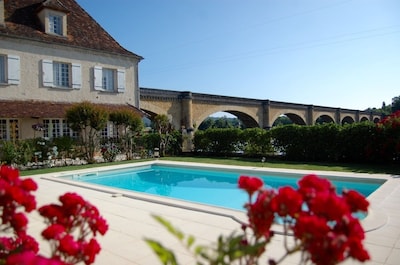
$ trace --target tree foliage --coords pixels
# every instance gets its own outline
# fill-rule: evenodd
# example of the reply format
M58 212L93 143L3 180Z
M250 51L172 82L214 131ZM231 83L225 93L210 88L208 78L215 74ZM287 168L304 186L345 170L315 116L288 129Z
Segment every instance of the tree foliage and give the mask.
M121 109L110 112L109 116L109 120L116 126L117 133L117 137L116 142L120 143L120 150L126 154L127 159L132 159L132 146L134 142L133 139L143 128L143 124L142 120L140 116L129 109Z
M99 137L98 133L106 126L108 119L108 114L107 110L101 107L86 101L78 103L66 110L66 118L68 123L72 129L79 132L84 153L86 158L89 163L93 163L96 150L99 145Z

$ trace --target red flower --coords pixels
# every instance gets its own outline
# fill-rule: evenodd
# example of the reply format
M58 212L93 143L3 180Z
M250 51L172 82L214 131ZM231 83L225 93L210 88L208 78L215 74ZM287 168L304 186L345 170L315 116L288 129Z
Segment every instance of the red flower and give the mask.
M64 233L66 232L64 226L57 224L52 224L44 230L41 232L42 236L46 239L54 239L58 240L63 237Z
M79 245L74 239L71 235L67 234L59 240L59 248L58 246L59 251L60 251L68 255L69 256L76 256L78 253L80 249L80 247Z
M21 182L21 186L24 190L29 191L36 191L38 187L36 181L35 183L32 179L28 178L29 179L23 179Z
M350 214L350 209L344 199L336 195L336 193L321 193L315 198L309 201L308 206L310 211L314 214L325 217L329 221L335 220L339 220L346 216Z
M83 248L84 256L84 260L85 264L92 264L94 261L95 260L95 256L100 252L101 248L97 241L95 239L91 239L88 244L84 245Z
M351 238L349 244L350 248L349 255L350 256L362 262L369 260L370 258L369 254L364 248L361 241L357 240L353 240Z
M255 177L244 176L240 176L238 183L239 188L245 190L250 196L256 191L263 187L264 185L263 181L259 178Z
M369 203L365 198L365 197L356 191L352 190L347 190L349 191L343 191L343 195L347 203L350 207L350 209L353 213L354 212L360 211L367 212L369 204Z
M56 259L50 259L40 256L36 255L34 252L28 251L24 251L24 252L13 254L8 257L6 263L8 265L66 265L66 263Z
M259 192L256 201L252 204L249 205L248 213L250 225L253 229L257 237L263 237L269 238L271 234L270 229L274 219L274 213L271 207L271 201L275 193L271 190L264 190Z
M39 208L38 211L40 214L41 215L46 218L49 219L50 223L58 223L64 225L66 221L63 219L65 219L61 206L56 204L48 204L50 205L46 205Z
M303 203L301 194L300 194L295 190L291 187L281 187L283 188L279 188L278 193L272 200L271 205L272 210L278 214L278 215L283 216L283 217L288 215L294 217L295 217L296 214L300 212Z
M327 193L331 192L335 190L330 181L326 179L322 178L319 177L313 174L311 174L303 177L299 182L299 191L306 199L313 198L317 196L317 194L323 193Z
M59 198L59 199L62 204L62 209L65 215L68 216L70 215L75 216L78 214L81 209L86 203L83 198L79 195L75 193L66 193Z
M28 222L28 220L24 213L16 213L12 216L11 223L11 224L15 231L26 231Z
M330 230L326 219L315 215L302 214L296 221L293 230L296 237L297 238L303 241L307 244L309 244L314 240L324 237Z

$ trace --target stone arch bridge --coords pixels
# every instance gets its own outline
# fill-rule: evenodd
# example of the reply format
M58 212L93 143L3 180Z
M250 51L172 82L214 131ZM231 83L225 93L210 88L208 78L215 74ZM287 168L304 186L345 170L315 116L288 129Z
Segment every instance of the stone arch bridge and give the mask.
M236 116L243 122L246 127L251 127L270 128L278 117L282 115L286 115L295 123L301 125L312 125L316 123L317 119L327 122L333 122L339 124L367 121L372 121L376 122L380 120L380 115L372 112L328 107L275 101L234 97L206 94L196 93L147 88L140 88L140 108L151 116L159 114L164 114L168 116L175 129L180 129L188 131L193 131L210 115L217 112L227 112Z

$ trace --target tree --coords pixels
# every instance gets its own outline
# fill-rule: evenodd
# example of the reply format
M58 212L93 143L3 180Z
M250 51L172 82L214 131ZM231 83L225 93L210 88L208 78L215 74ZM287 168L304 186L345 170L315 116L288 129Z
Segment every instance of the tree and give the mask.
M121 148L125 153L128 159L132 159L132 143L133 143L132 139L137 132L141 131L143 127L143 123L140 116L129 109L120 109L114 111L110 113L109 117L110 121L114 123L116 127L117 131L117 141L120 140L121 144Z
M400 96L398 96L393 98L392 99L392 104L391 109L392 113L394 113L398 110L400 110Z
M82 146L84 151L85 157L89 163L93 163L96 149L98 145L98 141L99 137L98 134L100 130L104 129L107 123L108 119L108 112L103 108L86 101L78 103L67 109L66 113L66 117L67 121L72 129L79 132Z
M159 144L160 151L162 155L165 155L165 151L171 139L172 126L168 119L167 115L163 114L158 114L160 115L156 115L153 121L153 125L155 130L159 134L160 138L160 146Z

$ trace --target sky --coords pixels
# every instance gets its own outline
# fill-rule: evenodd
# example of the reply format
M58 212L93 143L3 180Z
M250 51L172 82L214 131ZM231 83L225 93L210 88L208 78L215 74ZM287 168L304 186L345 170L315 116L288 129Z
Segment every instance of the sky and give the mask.
M139 63L139 86L141 87L249 98L361 110L391 104L392 98L400 96L400 0L196 0L76 0L117 42L126 49L145 58Z

